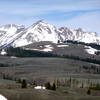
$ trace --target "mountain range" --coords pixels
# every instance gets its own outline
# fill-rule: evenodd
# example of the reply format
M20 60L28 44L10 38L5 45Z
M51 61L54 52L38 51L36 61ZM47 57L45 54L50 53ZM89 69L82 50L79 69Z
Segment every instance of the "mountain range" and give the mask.
M26 26L19 26L12 24L10 24L3 26L0 27L0 47L5 47L10 46L17 47L21 47L26 45L31 44L35 42L46 41L50 41L57 44L58 40L62 42L65 41L70 40L82 42L89 43L93 43L100 44L100 37L97 36L96 32L87 32L80 28L78 29L70 29L66 27L57 28L54 26L43 21L44 20L40 20L38 21L32 25L26 28L24 27Z

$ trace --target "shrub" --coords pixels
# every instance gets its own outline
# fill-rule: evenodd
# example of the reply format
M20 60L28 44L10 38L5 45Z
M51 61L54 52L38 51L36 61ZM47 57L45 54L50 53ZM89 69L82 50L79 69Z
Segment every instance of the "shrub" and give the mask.
M88 96L89 95L91 94L91 90L89 88L87 91Z
M19 79L15 82L18 83L22 83L21 79Z
M94 87L91 87L91 89L96 90L100 90L100 84L98 84Z
M70 91L64 90L63 93L68 94L69 92Z

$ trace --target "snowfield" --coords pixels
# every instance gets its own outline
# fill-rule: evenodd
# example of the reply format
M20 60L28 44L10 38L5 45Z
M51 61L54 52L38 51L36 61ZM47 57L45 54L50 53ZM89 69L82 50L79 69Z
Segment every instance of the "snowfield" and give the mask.
M37 86L33 88L36 89L41 89L45 90L47 88L43 86Z
M7 98L6 98L2 95L0 93L0 100L7 100Z

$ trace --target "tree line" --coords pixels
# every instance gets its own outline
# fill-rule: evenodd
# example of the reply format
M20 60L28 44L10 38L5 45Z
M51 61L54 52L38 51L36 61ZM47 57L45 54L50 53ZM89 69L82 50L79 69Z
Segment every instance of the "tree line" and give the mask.
M76 41L70 40L66 40L68 41L64 41L64 43L69 43L76 44L80 44L88 46L92 46L91 47L96 49L99 50L100 50L100 45L95 43L88 43Z
M10 47L6 49L7 53L7 56L11 56L22 57L56 57L58 55L54 54L53 54L49 52L44 52L32 50L26 50L22 48L18 47L16 48Z
M70 55L62 55L63 58L65 58L77 60L87 62L91 63L98 64L100 65L100 60L89 58L83 58L78 56Z

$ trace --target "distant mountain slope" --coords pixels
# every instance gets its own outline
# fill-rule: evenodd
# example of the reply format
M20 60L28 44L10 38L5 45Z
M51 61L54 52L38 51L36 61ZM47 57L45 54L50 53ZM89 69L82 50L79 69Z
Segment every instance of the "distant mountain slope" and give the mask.
M58 30L60 31L60 36L63 38L61 39L66 41L67 40L72 40L81 42L90 43L95 43L99 44L100 42L100 38L96 36L98 35L94 32L86 32L84 31L80 28L76 30L69 29L66 27L62 27Z
M0 28L0 46L6 45L4 46L6 46L12 43L17 39L21 37L21 32L26 28L23 26L11 25L9 24L1 27Z
M73 55L83 57L87 57L85 58L89 57L92 58L90 57L94 58L92 57L96 58L95 57L99 59L100 59L100 57L95 54L96 51L100 51L100 47L99 49L95 49L97 48L90 46L92 45L88 45L84 44L85 45L81 44L77 44L79 43L74 44L73 42L71 43L72 42L67 43L69 42L65 43L57 43L59 44L52 43L48 41L44 42L46 41L41 41L43 42L36 42L32 44L26 45L28 46L25 46L21 47L25 50L41 51L46 52L50 52L54 54L61 55Z
M95 32L86 32L81 29L73 30L66 27L63 27L59 28L59 29L54 26L47 23L41 20L35 23L31 26L27 28L26 28L23 26L11 25L7 25L0 27L0 47L5 47L9 45L11 45L15 47L19 47L27 45L35 42L46 41L50 41L54 43L57 43L59 39L59 41L61 41L72 40L82 42L89 43L93 43L100 44L100 39Z
M26 46L15 48L12 47L5 49L6 55L12 57L10 58L15 57L13 58L20 57L51 57L64 58L77 60L91 63L98 64L100 65L100 55L97 55L96 52L99 51L100 51L100 50L90 47L92 46L88 46L81 44L65 43L56 44L51 42L43 41L45 42L41 41L43 42L36 42L32 44Z

